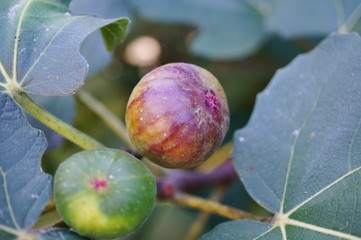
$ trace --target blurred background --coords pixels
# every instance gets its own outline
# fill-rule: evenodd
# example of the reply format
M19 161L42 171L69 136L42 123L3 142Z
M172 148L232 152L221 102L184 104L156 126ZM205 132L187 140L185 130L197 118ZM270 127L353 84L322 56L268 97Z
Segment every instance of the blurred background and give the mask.
M89 75L83 88L104 104L119 118L123 119L128 98L133 88L144 74L156 67L171 62L185 62L195 64L207 69L215 75L223 86L227 96L230 109L231 119L230 129L224 142L223 161L231 153L233 132L245 126L250 117L257 95L269 82L278 69L286 65L299 54L311 50L323 38L330 33L337 30L357 6L360 1L288 0L267 1L263 0L147 0L75 0L70 4L73 14L91 13L105 18L128 17L132 22L127 30L126 39L114 52L106 52L100 32L96 32L89 36L82 46L82 52L89 62L90 68ZM167 240L196 239L201 234L208 231L216 225L228 220L217 216L208 216L197 211L159 202L148 220L137 233L131 235L126 239ZM119 148L123 146L115 134L76 96L69 97L35 98L38 102L56 115L97 139L108 147ZM253 202L247 194L239 181L235 181L224 189L212 188L193 193L205 197L213 197L228 205L267 216L267 212ZM44 170L53 174L60 163L72 154L81 150L46 128L41 127L46 132L49 144L48 150L43 160ZM40 128L40 124L32 119L32 124Z

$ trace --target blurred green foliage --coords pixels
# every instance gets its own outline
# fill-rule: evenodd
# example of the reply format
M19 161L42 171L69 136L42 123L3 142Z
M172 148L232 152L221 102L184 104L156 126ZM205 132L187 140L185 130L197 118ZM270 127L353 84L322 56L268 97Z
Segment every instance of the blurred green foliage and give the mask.
M171 62L186 62L195 64L207 69L215 75L224 87L229 103L231 115L231 126L224 142L231 142L235 130L242 128L247 122L252 111L257 94L266 86L277 69L286 65L298 54L312 49L329 29L325 29L323 25L318 27L324 31L319 34L302 36L299 30L297 38L290 34L291 38L285 39L273 34L269 31L262 41L257 43L257 48L253 48L252 53L247 52L248 58L244 55L230 54L233 58L229 59L223 57L219 60L207 58L206 54L194 55L191 50L192 41L199 30L198 25L188 21L168 21L164 18L160 22L155 16L162 17L158 15L141 15L152 9L138 9L127 1L109 1L107 7L97 14L107 15L107 8L112 10L112 17L116 14L115 9L119 9L119 13L124 14L132 20L125 42L118 47L112 56L108 55L92 55L92 51L97 52L97 44L102 44L99 40L92 43L91 48L83 49L90 58L90 62L95 62L100 65L96 69L101 71L93 71L83 87L108 107L114 114L123 119L128 98L133 88L144 74L156 67ZM168 240L184 239L190 227L197 218L199 212L164 203L159 203L146 223L138 232L126 239ZM76 118L74 123L76 127L94 137L109 147L120 148L122 144L97 116L77 100L76 105ZM124 55L131 43L143 36L147 36L157 41L161 50L160 55L155 58L152 64L144 66L131 63ZM264 215L268 214L254 203L238 181L229 187L221 201L235 207ZM80 149L66 141L58 149L47 152L44 158L43 165L47 172L54 173L59 163ZM228 30L220 33L225 34L234 31L228 26L237 26L238 22L229 22L235 18L215 19ZM206 231L225 219L218 217L212 216L202 231ZM280 10L281 6L275 5L277 15L272 18L272 25L281 15ZM197 193L205 197L212 193L213 189L207 189ZM207 2L203 1L196 6L202 10L202 3L205 7ZM207 11L202 11L205 17L212 18L211 14L207 15ZM95 11L96 8L88 8L83 11ZM288 23L292 25L291 15L286 16L290 18ZM81 6L77 6L77 12L81 12ZM258 5L266 1L256 1ZM183 12L176 16L181 16L188 12ZM167 12L168 16L172 16L172 12ZM335 24L329 28L335 29ZM262 16L269 21L269 17ZM228 35L221 38L227 39ZM277 25L281 28L286 26ZM75 1L76 5L80 1ZM197 11L193 10L189 14ZM98 62L94 61L98 57Z

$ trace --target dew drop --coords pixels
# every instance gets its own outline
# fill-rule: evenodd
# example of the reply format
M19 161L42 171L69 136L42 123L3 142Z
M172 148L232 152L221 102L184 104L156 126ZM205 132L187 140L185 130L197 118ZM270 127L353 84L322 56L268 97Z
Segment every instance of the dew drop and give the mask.
M31 198L34 199L40 198L39 197L39 196L34 194L31 194Z
M244 142L245 140L245 138L241 136L237 139L241 142Z
M299 130L297 129L293 131L292 134L294 136L298 136L299 134Z

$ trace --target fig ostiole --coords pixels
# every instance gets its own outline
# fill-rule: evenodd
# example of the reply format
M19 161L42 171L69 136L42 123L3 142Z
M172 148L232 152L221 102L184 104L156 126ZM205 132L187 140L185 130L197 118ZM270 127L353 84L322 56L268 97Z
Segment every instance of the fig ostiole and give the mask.
M128 153L114 149L108 149L104 148L80 152L72 156L63 162L58 168L54 178L54 194L57 210L63 218L64 222L81 235L89 237L93 239L110 239L125 236L133 232L145 221L152 210L156 199L156 193L155 178L143 164L143 163Z
M216 78L208 71L193 64L181 63L170 63L157 68L145 75L134 88L128 101L125 117L129 137L138 150L158 165L169 168L187 168L197 166L212 155L222 142L229 127L229 110L224 90Z

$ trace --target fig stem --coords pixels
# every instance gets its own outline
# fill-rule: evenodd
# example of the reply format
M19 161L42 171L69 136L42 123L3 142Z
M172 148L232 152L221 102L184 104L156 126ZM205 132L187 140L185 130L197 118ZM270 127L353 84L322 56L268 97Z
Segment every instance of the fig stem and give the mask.
M200 172L195 170L191 171L183 170L175 170L170 172L163 178L157 181L158 199L164 199L172 197L176 192L180 191L185 192L189 192L207 187L211 187L217 184L227 183L232 181L237 178L237 174L234 169L233 164L230 159L229 159L215 169L209 172Z
M122 121L116 116L103 104L91 95L91 94L84 90L80 89L77 95L79 100L85 105L103 121L119 138L130 150L135 151L135 147L133 145L130 141L124 122Z
M157 180L157 191L158 199L162 200L166 200L182 206L198 209L202 211L219 215L229 219L245 219L263 221L270 221L269 218L254 215L250 213L224 205L216 201L198 197L185 193L207 187L212 187L217 184L226 184L237 178L237 174L230 159L227 159L222 165L210 172L205 173L192 170L194 171L176 170L171 172L163 178Z
M13 98L16 102L28 112L36 118L41 122L50 128L63 136L70 141L74 143L80 147L87 150L90 149L105 147L102 144L90 136L86 134L66 123L61 120L53 115L33 101L26 93L22 92L14 95Z
M176 204L181 206L188 207L215 214L219 215L229 219L236 220L242 219L255 220L264 222L270 220L269 218L258 216L252 214L235 208L224 205L216 201L206 199L180 192L174 194L170 201Z

